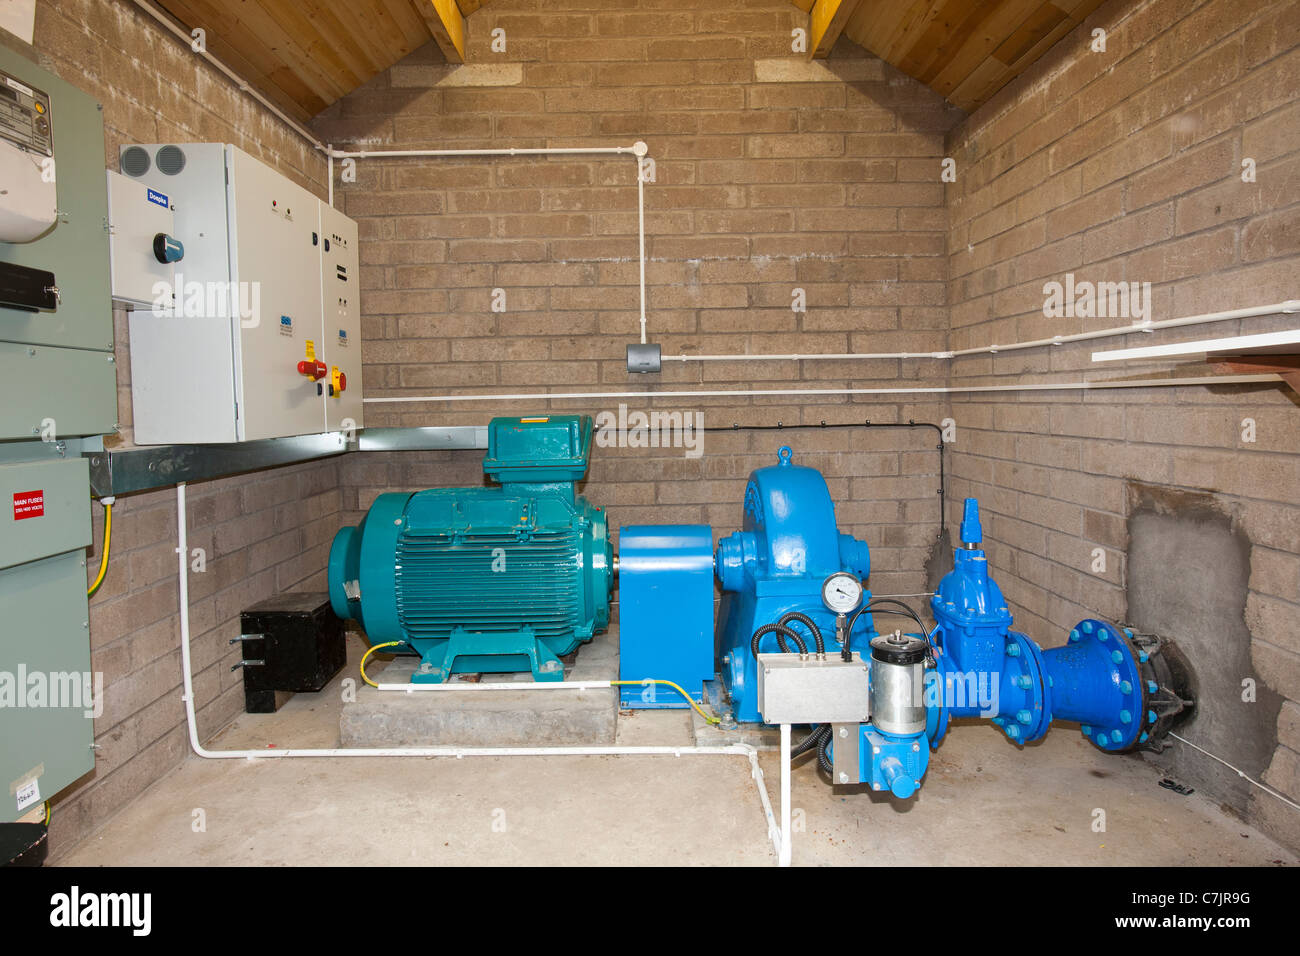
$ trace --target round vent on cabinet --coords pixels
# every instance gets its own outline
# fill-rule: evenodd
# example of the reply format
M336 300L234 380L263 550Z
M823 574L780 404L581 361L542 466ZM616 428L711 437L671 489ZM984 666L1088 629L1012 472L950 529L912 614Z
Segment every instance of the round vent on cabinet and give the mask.
M125 174L132 177L140 177L148 172L151 164L148 152L140 146L130 146L121 153L120 160L121 171Z
M173 145L167 145L159 149L155 157L155 163L159 171L166 175L177 175L184 169L186 162L185 152L180 147Z

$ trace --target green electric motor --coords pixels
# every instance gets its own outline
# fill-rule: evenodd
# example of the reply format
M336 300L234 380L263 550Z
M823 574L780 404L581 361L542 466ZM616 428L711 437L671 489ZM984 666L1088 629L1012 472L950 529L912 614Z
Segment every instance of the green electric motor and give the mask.
M563 680L562 657L608 626L613 577L613 552L605 513L574 492L587 469L594 425L588 415L533 418L496 418L490 423L488 451L482 469L499 487L437 489L379 495L359 527L342 529L333 540L328 567L330 598L336 615L359 621L372 645L397 641L422 659L411 680L440 684L455 673L532 671L535 680Z

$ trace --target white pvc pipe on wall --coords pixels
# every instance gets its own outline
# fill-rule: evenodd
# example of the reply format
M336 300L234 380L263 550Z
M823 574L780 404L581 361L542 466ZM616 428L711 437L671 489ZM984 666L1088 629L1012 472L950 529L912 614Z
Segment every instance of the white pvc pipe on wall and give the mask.
M1006 345L994 344L963 349L922 352L741 354L663 356L663 361L698 362L721 361L777 361L903 359L925 358L942 359L984 354L995 354L1140 333L1148 333L1169 328L1192 326L1256 316L1300 312L1300 300L1287 300L1279 303L1156 321L1150 321L1092 331L1010 343Z
M367 403L383 404L433 402L504 401L526 401L639 398L747 397L847 395L929 395L1033 391L1080 390L1260 383L1279 382L1280 376L1268 374L1212 375L1179 378L1085 381L986 386L947 386L878 388L747 389L580 392L433 395L426 396L369 397L362 400Z
M198 757L206 759L243 759L252 761L298 758L320 759L337 758L437 757L448 758L534 756L741 756L746 758L759 796L768 830L768 837L779 860L783 843L789 843L789 832L781 833L768 795L756 748L742 743L714 746L629 746L484 748L462 747L358 748L313 748L210 750L201 745L197 728L192 669L188 579L189 565L187 522L186 486L183 482L177 485L177 538L180 633L183 679L183 694L190 747ZM783 818L789 818L788 798L782 809ZM556 681L557 688L567 686Z

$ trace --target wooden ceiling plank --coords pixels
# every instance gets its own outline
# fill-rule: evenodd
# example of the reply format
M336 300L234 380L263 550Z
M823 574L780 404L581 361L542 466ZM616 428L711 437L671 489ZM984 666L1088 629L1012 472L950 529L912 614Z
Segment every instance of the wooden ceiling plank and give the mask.
M992 55L1001 62L1009 66L1014 63L1046 36L1050 34L1070 18L1051 2L1044 3L1001 44L995 49Z
M827 57L846 24L860 3L860 0L817 0L810 13L809 58L823 58Z
M311 93L313 100L321 102L322 109L346 91L333 82L313 63L304 59L295 38L289 35L268 15L259 0L185 0L186 5L205 21L194 25L207 27L209 34L216 33L230 45L244 52L246 56L270 64L264 68L264 75L270 77L277 68L288 67ZM304 107L311 109L310 104L303 102Z
M897 67L916 78L936 56L952 35L970 18L971 4L965 0L941 0L933 5L921 31L909 42L897 57Z
M346 64L352 75L359 84L383 69L391 52L376 31L369 28L374 18L361 14L354 5L328 3L324 0L297 0L304 14L314 25L317 33Z
M976 71L1001 43L1042 4L1042 0L1002 0L981 22L962 46L956 51L947 65L936 73L932 87L946 97Z
M279 68L279 62L260 44L236 43L229 39L231 31L213 15L202 9L197 9L193 0L157 0L157 5L187 29L201 28L205 29L207 49L219 60L270 99L289 115L299 120L307 120L327 104L321 102L318 109L313 111L308 103L317 99L309 89L295 77L281 77L279 83L270 76Z
M967 0L949 0L941 14L946 29L940 41L927 50L915 48L909 52L910 63L915 64L915 73L910 69L905 71L928 85L934 77L969 39L988 13L988 8L972 3Z
M924 33L928 27L937 18L939 3L935 0L915 0L889 33L883 49L889 62L897 64Z
M1002 76L991 80L979 89L971 89L967 94L970 101L977 105L981 104L992 98L999 90L1027 69L1049 49L1071 32L1087 14L1085 13L1077 20L1069 17L1022 54L1021 58L1006 66ZM1095 0L1095 5L1099 5L1104 0Z
M270 0L258 0L254 3L244 0L244 4L262 12L266 18L260 22L272 23L288 41L283 48L287 57L287 64L309 82L314 78L323 97L336 99L344 95L362 82L361 77L354 73L329 38L320 33L320 26L307 17L297 3L283 4Z

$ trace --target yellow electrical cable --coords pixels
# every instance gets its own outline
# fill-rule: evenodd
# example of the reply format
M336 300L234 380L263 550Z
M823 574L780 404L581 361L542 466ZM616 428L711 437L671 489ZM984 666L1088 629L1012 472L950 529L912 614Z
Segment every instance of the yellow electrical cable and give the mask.
M672 681L653 679L627 681L611 681L610 686L636 686L649 684L669 686L678 692L698 714L710 724L720 724L720 718L707 715L682 687ZM371 646L364 654L359 665L359 671L364 682L370 686L378 688L378 684L371 680L366 674L364 668L366 661L372 653L382 648L403 645L404 641L394 641Z
M45 812L44 825L48 827L51 817L51 808L50 803L47 799L44 803Z
M406 642L398 641L394 641L371 646L365 653L360 661L359 668L361 676L364 682L369 685L377 688L378 684L368 678L365 672L364 667L366 661L371 654L382 648L401 645Z
M90 586L87 592L88 597L93 595L104 581L107 570L111 544L112 512L113 506L110 502L104 505L105 515L105 522L103 546L99 571L94 583Z
M647 679L643 680L612 681L611 686L633 686L651 684L669 686L681 694L695 711L710 724L720 724L720 718L710 716L704 712L685 690L675 683L667 680Z

